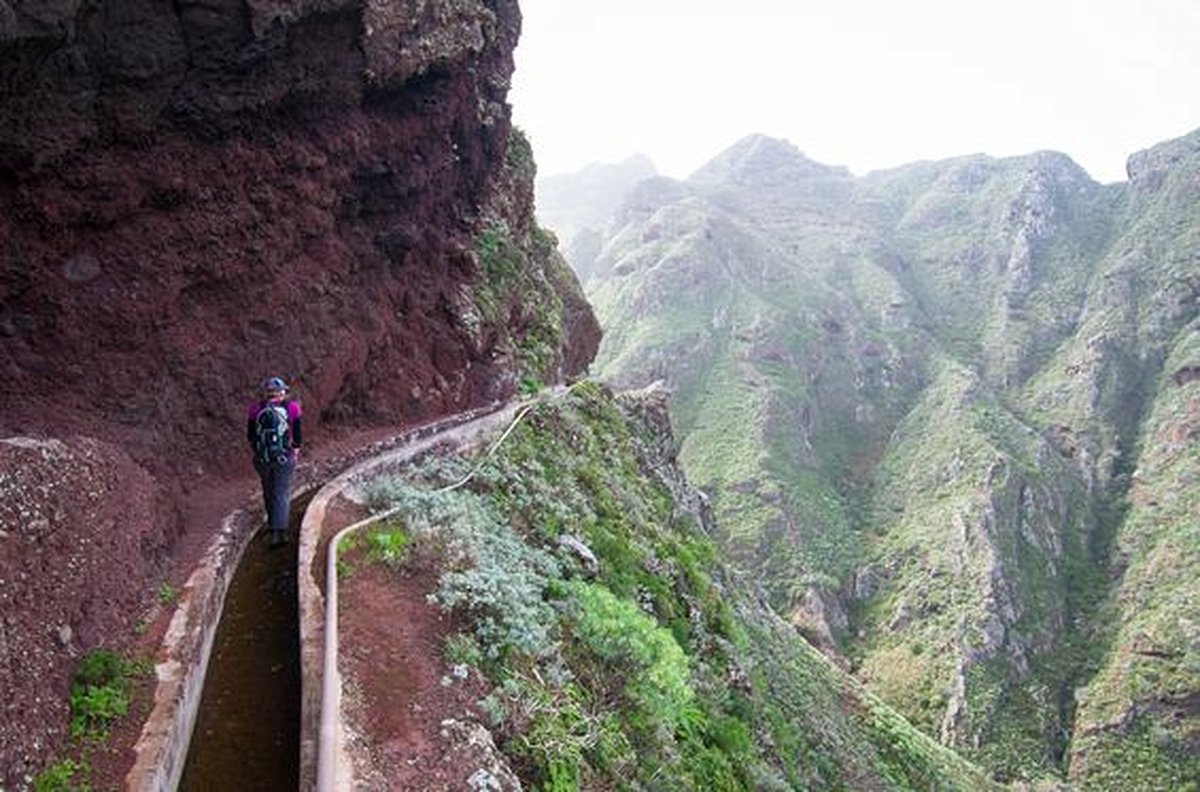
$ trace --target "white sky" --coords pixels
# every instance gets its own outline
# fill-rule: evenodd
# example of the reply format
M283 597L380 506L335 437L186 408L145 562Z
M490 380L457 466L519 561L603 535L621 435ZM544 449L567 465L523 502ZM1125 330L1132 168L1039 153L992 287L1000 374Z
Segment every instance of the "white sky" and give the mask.
M571 172L593 162L615 162L637 152L649 155L661 173L681 178L743 136L758 132L787 139L819 163L846 166L856 174L915 161L978 153L1006 156L1048 149L1066 152L1100 182L1123 181L1127 155L1200 127L1200 3L1195 0L683 0L520 0L524 21L510 98L516 123L530 135L541 174Z

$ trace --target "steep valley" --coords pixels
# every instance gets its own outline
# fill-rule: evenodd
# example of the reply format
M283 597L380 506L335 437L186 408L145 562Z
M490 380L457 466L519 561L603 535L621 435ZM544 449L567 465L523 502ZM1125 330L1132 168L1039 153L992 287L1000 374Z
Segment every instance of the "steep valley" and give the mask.
M774 605L805 636L924 730L1007 780L1067 777L1087 788L1183 788L1198 776L1197 640L1190 575L1195 577L1195 357L1200 297L1197 214L1200 132L1131 156L1128 184L1099 185L1062 153L1043 152L999 161L981 155L916 164L860 177L812 161L783 141L752 135L683 181L653 177L631 187L621 208L592 232L601 240L580 274L605 331L595 369L618 387L638 387L661 378L671 388L686 472L713 500L723 549L740 568L763 577Z

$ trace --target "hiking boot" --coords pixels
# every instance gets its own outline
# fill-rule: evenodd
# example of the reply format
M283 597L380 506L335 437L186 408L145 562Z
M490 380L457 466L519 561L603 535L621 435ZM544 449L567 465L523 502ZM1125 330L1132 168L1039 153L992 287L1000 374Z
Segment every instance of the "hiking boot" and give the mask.
M285 532L281 531L271 531L270 546L275 547L281 546L287 543L287 538Z

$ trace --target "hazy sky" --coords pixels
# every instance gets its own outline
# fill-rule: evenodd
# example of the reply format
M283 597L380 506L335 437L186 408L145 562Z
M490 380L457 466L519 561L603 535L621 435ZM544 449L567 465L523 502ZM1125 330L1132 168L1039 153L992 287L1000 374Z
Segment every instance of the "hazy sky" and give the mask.
M979 152L1001 157L1049 148L1067 153L1100 182L1122 181L1128 154L1200 127L1200 6L1197 0L621 0L519 0L525 18L511 97L515 121L532 139L541 174L563 173L596 161L615 162L639 151L650 156L660 172L681 178L745 134L760 132L789 140L811 158L861 174L873 169Z

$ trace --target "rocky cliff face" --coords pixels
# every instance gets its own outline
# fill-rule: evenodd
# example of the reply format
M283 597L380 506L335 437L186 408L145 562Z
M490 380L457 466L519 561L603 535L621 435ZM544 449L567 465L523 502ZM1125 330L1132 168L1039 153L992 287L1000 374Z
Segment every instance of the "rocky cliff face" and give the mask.
M1180 604L1184 569L1198 569L1180 548L1189 500L1166 491L1195 489L1185 439L1161 451L1161 437L1187 438L1197 312L1195 199L1196 133L1131 157L1129 185L1098 186L1065 155L1046 152L999 161L981 155L912 165L859 178L812 162L782 142L748 137L685 182L655 178L630 191L588 271L599 274L587 287L607 332L598 360L604 376L627 386L662 378L672 387L686 470L712 497L726 553L763 575L775 605L807 636L927 731L986 765L1000 779L1067 773L1084 784L1162 786L1194 773L1195 685L1185 668L1197 657Z
M243 469L242 413L263 375L281 374L297 385L312 442L341 427L411 422L509 396L523 376L545 382L584 369L599 342L598 329L573 277L532 222L532 161L521 136L511 134L506 94L521 19L515 0L314 0L310 2L38 3L0 2L0 435L21 437L18 448L79 436L132 472L124 481L151 500L122 530L130 540L106 562L131 571L122 592L58 591L48 584L5 590L1 699L26 702L17 714L8 710L1 768L15 779L62 734L57 711L8 695L22 684L13 673L28 646L48 647L55 637L6 614L39 614L71 635L52 656L40 681L63 700L72 657L96 642L98 626L109 637L131 629L133 602L144 595L177 533L165 493L198 488ZM44 537L84 536L52 510L45 525L7 513L2 536L7 570L65 559ZM507 271L490 268L486 233L501 221L511 232ZM60 501L76 481L19 493L24 511ZM18 472L26 464L5 452ZM97 610L117 616L97 622Z
M1195 133L1131 156L1129 192L1122 232L1103 263L1102 280L1084 308L1078 335L1057 361L1068 377L1039 380L1032 403L1055 421L1069 425L1093 464L1085 480L1109 496L1103 506L1120 514L1098 539L1111 548L1110 563L1115 583L1104 602L1092 634L1108 649L1095 662L1100 671L1076 692L1077 720L1070 765L1071 779L1100 788L1135 784L1149 788L1185 788L1200 775L1200 645L1194 605L1200 598L1196 510L1200 507L1200 397L1192 374L1200 360L1200 228L1195 221L1200 203L1200 134Z
M205 463L227 461L238 450L214 437L266 371L297 380L312 417L335 422L421 417L504 396L506 359L466 330L455 299L460 286L480 279L472 243L508 146L509 122L505 96L520 19L514 2L335 3L288 5L230 3L104 7L62 3L52 15L17 4L4 31L3 69L8 90L0 123L4 308L4 396L11 426L63 422L130 441L152 465L159 458Z

